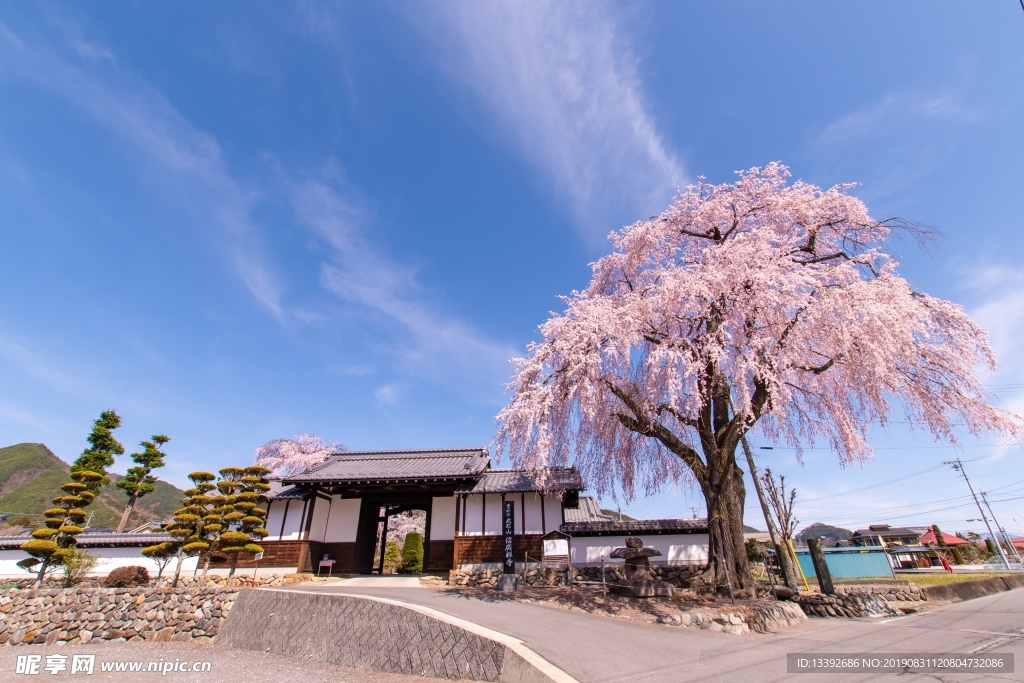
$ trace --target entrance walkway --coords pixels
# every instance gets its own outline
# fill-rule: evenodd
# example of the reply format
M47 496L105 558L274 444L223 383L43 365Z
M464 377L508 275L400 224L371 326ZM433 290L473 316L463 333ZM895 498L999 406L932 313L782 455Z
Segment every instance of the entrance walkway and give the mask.
M329 584L333 588L378 588L387 589L400 588L404 589L413 588L422 588L418 575L373 575L369 576L361 576L345 579Z
M583 683L691 681L731 683L738 681L793 681L792 674L786 674L786 653L967 653L984 648L990 652L1014 652L1018 663L1024 662L1024 588L901 618L879 620L815 619L810 625L776 633L739 636L687 631L674 627L646 624L509 600L487 594L469 595L453 591L418 588L334 584L294 587L298 590L378 596L428 607L521 639L526 646ZM882 674L845 674L826 676L800 674L799 683L823 681L905 681L908 677ZM986 680L979 674L943 675L944 680ZM1008 680L1020 680L1017 673Z

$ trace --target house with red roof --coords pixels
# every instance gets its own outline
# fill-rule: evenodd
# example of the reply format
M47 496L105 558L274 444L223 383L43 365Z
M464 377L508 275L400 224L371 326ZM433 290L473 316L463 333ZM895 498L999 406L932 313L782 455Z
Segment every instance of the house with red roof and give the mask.
M969 541L948 533L940 531L945 545L951 547L969 544ZM926 533L922 534L919 541L920 545L941 545L937 540L934 530L929 529Z

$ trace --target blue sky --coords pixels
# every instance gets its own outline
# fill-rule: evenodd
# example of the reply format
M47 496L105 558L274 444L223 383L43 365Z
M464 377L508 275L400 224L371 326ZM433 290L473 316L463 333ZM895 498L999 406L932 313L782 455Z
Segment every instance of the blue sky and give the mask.
M988 328L1002 366L991 382L995 401L1024 415L1024 319L1020 159L1024 158L1024 13L1016 1L989 2L819 3L291 3L0 3L0 392L0 443L44 442L67 461L80 453L92 419L111 406L125 418L120 437L129 446L157 431L172 436L166 478L181 485L188 470L249 462L255 448L269 439L308 431L361 450L489 444L513 355L521 354L561 295L586 286L590 262L607 252L607 232L663 210L675 189L699 176L725 183L737 169L783 160L797 177L821 185L853 181L876 217L902 216L938 227L945 235L931 255L897 244L904 274L923 290L961 303ZM959 452L896 426L875 435L876 461L842 471L828 451L808 451L802 466L785 449L758 450L760 459L798 486L798 518L857 526L869 522L938 523L949 529L978 529L962 482L941 460L982 457L967 470L1004 502L994 505L1005 526L1024 531L1022 450L992 436L965 440ZM632 502L623 509L645 516L689 516L699 497L684 489Z

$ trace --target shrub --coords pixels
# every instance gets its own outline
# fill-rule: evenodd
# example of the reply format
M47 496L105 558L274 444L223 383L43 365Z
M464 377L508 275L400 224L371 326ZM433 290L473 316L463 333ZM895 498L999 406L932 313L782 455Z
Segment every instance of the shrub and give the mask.
M417 533L410 533L406 535L402 552L402 565L398 572L406 574L417 574L422 572L423 564L423 539L421 534Z
M62 582L64 587L69 588L79 585L95 568L99 560L97 556L86 550L78 549L74 549L65 556L61 566L63 573Z
M386 544L384 560L384 572L387 574L394 574L399 570L401 563L401 551L396 541L391 541Z
M103 585L107 587L130 587L147 585L150 579L149 574L146 568L141 566L127 566L123 567L119 567L111 571L103 581Z

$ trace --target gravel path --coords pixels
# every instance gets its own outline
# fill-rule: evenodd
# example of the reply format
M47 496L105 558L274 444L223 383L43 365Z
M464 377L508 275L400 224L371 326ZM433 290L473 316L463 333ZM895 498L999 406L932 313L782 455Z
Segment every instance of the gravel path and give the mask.
M215 645L187 643L139 643L113 642L100 644L55 646L37 645L0 648L0 681L43 681L50 680L115 681L119 683L149 683L159 681L170 683L237 683L242 680L263 683L295 683L299 681L330 681L334 683L409 683L436 680L410 676L372 672ZM211 662L209 672L195 672L170 671L165 674L145 671L151 661L160 662ZM93 675L78 673L71 675L72 656L77 654L96 655ZM18 656L41 655L38 675L16 675ZM102 663L141 662L142 672L102 672ZM66 669L54 675L45 670L47 655L67 655Z

